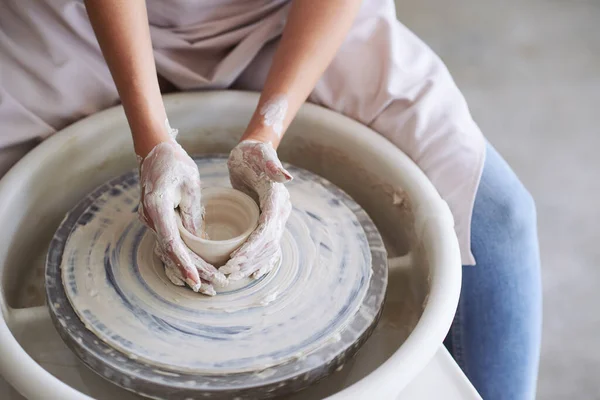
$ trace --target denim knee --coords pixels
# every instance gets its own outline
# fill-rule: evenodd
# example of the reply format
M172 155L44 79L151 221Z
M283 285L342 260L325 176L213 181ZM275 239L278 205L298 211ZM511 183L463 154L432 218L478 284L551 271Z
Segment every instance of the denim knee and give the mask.
M485 169L475 202L472 227L472 243L474 252L486 248L488 252L500 251L504 252L529 244L533 245L537 238L537 217L535 201L530 193L524 186L515 174L504 163L498 162L490 165Z
M537 218L536 206L533 197L527 189L519 182L516 188L507 191L505 195L496 197L495 206L498 213L501 217L497 222L507 236L513 239L524 240L523 235L527 235L536 230Z

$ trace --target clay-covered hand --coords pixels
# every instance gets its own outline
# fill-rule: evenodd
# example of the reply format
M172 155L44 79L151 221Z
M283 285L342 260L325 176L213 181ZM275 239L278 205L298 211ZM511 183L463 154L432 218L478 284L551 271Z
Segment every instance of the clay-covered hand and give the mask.
M180 145L173 139L159 144L142 160L140 168L141 198L139 209L139 215L142 222L155 232L157 241L155 251L165 265L165 271L170 280L177 285L182 286L186 283L195 291L210 295L216 294L212 284L225 285L228 279L213 266L204 261L189 249L181 239L175 214L179 212L184 226L190 233L202 235L203 209L201 205L201 188L199 171L196 164Z
M239 143L230 153L228 164L231 184L234 188L243 192L258 200L261 211L257 227L244 244L231 254L231 259L218 270L229 275L229 280L237 280L252 275L253 278L258 278L272 270L281 257L280 241L292 208L289 193L283 183L292 180L291 176L283 167L271 143L265 143L257 141L246 140Z

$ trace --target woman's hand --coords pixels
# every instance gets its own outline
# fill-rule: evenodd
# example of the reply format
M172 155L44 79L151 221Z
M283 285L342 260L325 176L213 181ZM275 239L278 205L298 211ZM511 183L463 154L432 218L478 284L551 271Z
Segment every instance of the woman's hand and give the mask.
M262 91L259 102L239 145L231 152L228 163L232 187L258 198L261 212L258 226L243 246L234 252L230 261L219 270L228 275L231 281L251 275L257 278L270 271L281 257L280 242L291 208L289 194L283 183L292 179L282 166L275 151L292 120L341 45L360 7L361 0L323 0L292 2L285 28ZM311 21L310 30L306 28L306 21Z
M177 223L176 214L178 208L184 226L190 233L202 235L203 211L201 204L201 189L199 172L196 164L175 140L171 139L155 146L143 160L140 167L141 199L138 211L141 221L155 232L157 240L155 251L165 265L165 271L168 277L174 284L182 286L186 283L195 291L210 295L216 294L212 284L223 286L227 283L226 277L213 266L204 261L189 249L181 239Z
M243 192L258 200L261 211L258 226L245 243L231 255L231 259L219 271L229 275L229 280L237 280L252 275L253 278L258 278L272 270L281 257L280 242L288 218L292 208L289 193L283 183L292 180L291 176L283 167L277 156L276 152L271 144L253 140L246 140L241 142L231 151L228 163L231 184L234 188Z

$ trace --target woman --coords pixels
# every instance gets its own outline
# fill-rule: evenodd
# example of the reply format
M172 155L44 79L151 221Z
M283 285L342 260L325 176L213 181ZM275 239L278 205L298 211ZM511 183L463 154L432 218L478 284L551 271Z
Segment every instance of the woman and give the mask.
M374 0L362 3L358 0L264 0L146 1L88 0L85 5L73 0L36 1L14 0L0 3L0 117L4 132L0 142L3 172L40 140L73 121L114 104L120 97L130 126L140 164L140 177L143 187L139 216L157 234L157 251L172 282L211 295L215 286L248 275L259 276L269 271L278 258L278 243L291 206L284 183L292 178L277 159L276 150L283 134L305 99L329 108L368 125L410 156L426 174L449 205L454 216L463 260L463 287L456 317L445 344L484 399L534 399L540 346L541 302L535 207L530 195L498 153L487 143L469 114L466 103L440 59L424 44L396 20L393 0ZM191 157L177 144L162 103L158 78L179 90L233 88L262 91L259 104L238 146L231 153L228 165L233 186L258 195L262 213L259 227L226 266L218 270L193 254L182 242L175 225L174 209L179 206L187 229L200 233L203 216L199 204L201 178Z

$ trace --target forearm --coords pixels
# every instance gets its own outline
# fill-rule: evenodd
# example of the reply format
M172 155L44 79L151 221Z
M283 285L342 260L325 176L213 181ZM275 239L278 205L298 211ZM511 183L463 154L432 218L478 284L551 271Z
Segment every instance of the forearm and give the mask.
M275 54L258 106L242 139L253 139L271 142L276 149L283 134L333 58L351 26L360 6L361 0L297 0L293 2L279 46ZM282 116L282 121L273 121L268 111L273 111L274 107L281 111L278 115Z
M132 133L136 154L144 158L156 144L168 140L169 136L165 127L166 115L160 92L152 50L145 0L85 0L88 15L120 96Z

